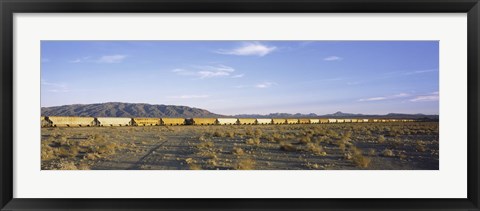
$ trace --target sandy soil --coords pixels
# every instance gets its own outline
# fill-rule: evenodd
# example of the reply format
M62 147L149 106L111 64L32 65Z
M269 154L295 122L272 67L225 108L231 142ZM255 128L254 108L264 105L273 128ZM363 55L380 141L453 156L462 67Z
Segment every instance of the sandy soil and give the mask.
M360 169L383 170L438 170L439 164L438 122L411 122L409 123L358 123L299 125L249 125L217 126L186 126L118 127L60 128L42 128L42 169L47 170L51 169L74 170L78 169L107 170L123 170L127 169L140 170L171 170L194 169L228 170L239 169L274 170L305 170L309 169L330 170L347 170Z

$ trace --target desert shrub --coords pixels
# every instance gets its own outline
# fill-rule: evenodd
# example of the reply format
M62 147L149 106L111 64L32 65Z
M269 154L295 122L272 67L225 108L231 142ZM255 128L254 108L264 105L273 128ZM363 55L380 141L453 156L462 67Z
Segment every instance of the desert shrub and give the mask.
M376 154L376 150L374 149L370 149L369 148L368 155L373 156L377 155Z
M225 137L225 133L222 131L216 130L213 134L214 137Z
M359 167L363 168L367 168L369 165L371 161L371 159L360 154L354 154L352 160L353 158L353 162Z
M341 138L342 143L343 142L347 142L351 140L352 133L351 131L347 131Z
M239 159L236 165L235 164L235 169L238 170L251 170L255 169L256 161L250 158L245 158L243 159Z
M307 135L306 135L302 137L301 137L299 141L300 143L305 144L312 142L311 141L311 137Z
M260 129L258 128L254 130L254 136L259 137L263 134L263 131Z
M311 152L316 155L323 156L325 156L327 154L323 148L322 146L312 143L307 144L307 148L306 146L307 151Z
M290 152L297 151L296 147L289 143L280 143L280 150L286 151Z
M248 145L259 145L260 143L260 139L256 137L255 138L251 138L247 139L245 143Z
M197 148L201 149L212 148L214 145L215 144L211 141L206 141L204 142L203 142L197 145Z
M371 161L371 159L367 157L363 156L363 151L354 146L351 146L349 150L349 152L351 156L350 158L353 160L354 164L355 164L359 167L364 168L368 167Z
M417 141L415 144L415 149L419 152L424 152L426 151L426 147L424 142L422 141Z
M78 169L74 162L70 161L66 161L68 162L64 162L60 163L59 170L78 170Z
M333 130L329 129L329 131L328 129L326 133L327 135L327 136L331 137L329 138L333 138L335 139L339 138L339 137L338 133Z
M78 164L77 167L78 170L90 170L90 168L89 164L85 163L86 162L82 162Z
M216 158L213 158L206 161L206 163L207 165L213 168L217 166L218 165L217 160Z
M342 140L344 139L340 139L334 142L334 143L340 150L345 151L346 147L346 145L345 141Z
M57 152L57 156L63 158L73 158L77 156L78 154L79 148L76 146L72 146L66 145L59 148L58 148Z
M263 138L270 142L275 142L275 138L273 136L269 135L265 135Z
M379 137L378 135L377 142L381 144L385 142L385 137L382 135L380 135Z
M382 155L386 157L391 157L395 156L393 151L389 149L386 149L382 151Z
M188 164L189 169L192 170L202 170L202 167L200 165L195 163L190 163L192 164Z
M247 128L246 130L245 128L245 134L248 136L254 136L254 132L251 128Z
M235 132L231 130L229 131L227 131L226 134L227 137L234 138L235 136Z
M233 154L238 155L243 155L244 154L244 150L241 148L237 147L233 147L232 152Z

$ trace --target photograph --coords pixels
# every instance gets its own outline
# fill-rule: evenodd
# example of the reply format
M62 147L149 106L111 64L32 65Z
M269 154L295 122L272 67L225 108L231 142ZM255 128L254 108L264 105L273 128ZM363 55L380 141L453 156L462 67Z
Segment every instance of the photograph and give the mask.
M41 170L439 170L439 40L348 40L86 40L42 40L40 48L40 90Z

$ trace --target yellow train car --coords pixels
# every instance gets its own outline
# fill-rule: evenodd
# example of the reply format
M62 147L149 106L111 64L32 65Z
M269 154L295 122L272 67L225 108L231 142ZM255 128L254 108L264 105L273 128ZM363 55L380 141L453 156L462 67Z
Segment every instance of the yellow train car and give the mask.
M284 119L280 119L274 118L273 120L272 118L272 123L275 124L286 124L286 121L288 120Z
M309 120L311 124L319 124L320 123L320 119L311 119Z
M337 123L337 119L328 119L328 123Z
M347 123L351 123L352 121L352 119L344 119L344 122Z
M299 119L287 119L286 122L288 124L298 124L299 123Z
M215 118L193 118L193 124L196 125L216 125L217 123L217 119Z
M339 123L345 123L345 119L337 119L336 122Z
M161 123L164 125L172 126L175 125L184 125L186 124L186 120L183 118L161 118Z
M133 118L133 125L138 126L156 126L161 124L161 119L159 118Z
M298 123L301 124L310 124L310 119L298 119Z
M354 123L358 123L358 119L352 119L351 122Z
M95 126L96 124L95 118L91 117L78 117L60 116L49 116L48 119L53 127L80 127L87 126L87 127L91 126Z
M253 118L239 118L238 120L239 124L244 125L251 125L256 124L257 119Z
M329 123L329 119L319 119L320 123L322 124Z

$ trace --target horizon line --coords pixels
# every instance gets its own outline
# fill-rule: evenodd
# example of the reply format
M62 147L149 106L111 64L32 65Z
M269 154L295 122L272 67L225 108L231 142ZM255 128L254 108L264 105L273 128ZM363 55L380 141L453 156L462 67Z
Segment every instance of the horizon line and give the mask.
M41 106L41 110L43 108L59 107L63 106L82 105L103 104L113 103L134 104L160 105L163 106L179 106L192 108L197 109L205 110L213 114L225 116L231 116L252 115L262 115L262 116L274 114L289 114L294 115L298 114L303 115L315 114L317 116L325 116L332 115L336 113L339 113L355 115L379 115L379 116L392 114L411 115L428 115L439 116L439 114L435 114L415 113L407 113L389 112L384 114L358 113L351 113L347 112L339 111L332 113L322 114L318 114L314 112L306 113L301 113L297 112L293 113L281 112L275 112L266 114L252 113L250 114L244 113L233 114L229 115L221 114L214 113L209 110L202 108L195 107L183 105L174 105L162 104L140 103L116 102L104 102L102 103L79 103L69 104L50 106Z

